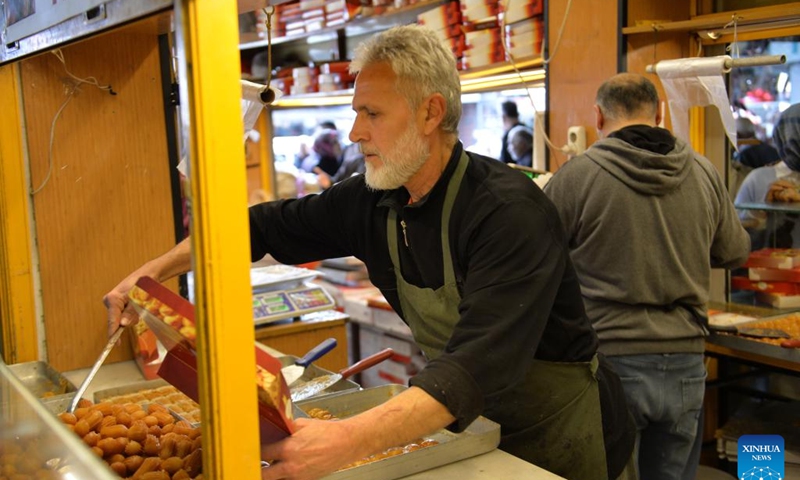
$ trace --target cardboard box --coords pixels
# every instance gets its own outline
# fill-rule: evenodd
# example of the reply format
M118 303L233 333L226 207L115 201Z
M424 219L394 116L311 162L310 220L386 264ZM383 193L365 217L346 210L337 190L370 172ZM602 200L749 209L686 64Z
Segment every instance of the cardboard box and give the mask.
M478 23L492 18L496 19L500 9L499 2L496 0L462 0L461 5L463 22Z
M768 248L751 252L750 256L744 266L749 268L752 267L760 267L784 269L791 269L796 267L800 267L800 249L776 249Z
M194 306L183 298L149 277L141 277L129 294L132 303L148 326L168 351L158 371L158 375L199 404ZM259 395L259 418L262 443L270 443L284 438L293 432L293 423L291 399L288 387L281 374L281 362L261 349L256 342L254 348L257 373L254 379ZM264 394L274 399L275 406L270 406L261 399ZM258 381L266 377L268 381Z
M458 1L447 3L422 13L417 16L417 23L428 27L434 30L443 30L449 26L454 25L460 25L462 21L460 5Z
M796 283L800 282L800 267L791 269L764 268L758 267L749 269L749 279L753 281L791 282Z
M800 284L796 283L784 282L760 281L753 281L746 277L736 276L731 277L731 288L734 290L746 290L771 293L777 293L787 295L800 295Z
M522 1L515 1L510 3L510 8L506 10L503 14L505 18L504 21L507 23L514 23L524 19L543 14L543 0L524 0Z

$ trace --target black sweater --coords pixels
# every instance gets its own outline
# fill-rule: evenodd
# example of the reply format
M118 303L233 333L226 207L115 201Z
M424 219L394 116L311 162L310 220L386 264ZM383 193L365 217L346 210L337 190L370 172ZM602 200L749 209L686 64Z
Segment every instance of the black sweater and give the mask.
M578 284L555 208L538 187L525 176L495 160L469 153L470 161L452 212L450 237L454 268L462 299L459 308L462 317L444 353L426 366L412 381L446 406L464 428L483 410L483 399L521 379L532 358L553 361L588 361L596 351L598 341L584 313ZM407 225L408 249L399 237L401 266L405 279L415 285L438 289L443 282L440 218L446 186L463 148L458 144L445 171L428 196L410 206L406 189L384 192L367 189L363 175L352 177L317 195L257 205L250 208L252 258L255 262L269 252L281 263L292 264L352 255L366 263L371 280L401 317L402 311L396 291L396 281L387 247L386 224L388 208L394 208Z

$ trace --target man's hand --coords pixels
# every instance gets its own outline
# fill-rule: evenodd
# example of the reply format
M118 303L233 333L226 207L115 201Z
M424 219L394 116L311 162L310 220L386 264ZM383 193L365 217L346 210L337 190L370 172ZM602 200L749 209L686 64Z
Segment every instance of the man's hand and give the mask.
M283 440L262 447L262 458L270 462L270 466L262 470L262 480L314 480L334 472L344 466L370 454L362 452L354 442L356 438L348 421L326 421L311 419L297 419L295 423L297 430L293 435Z
M130 302L128 292L132 289L139 277L131 275L125 279L104 296L103 302L107 309L108 333L109 337L119 328L120 324L124 326L135 324L138 320L138 316Z

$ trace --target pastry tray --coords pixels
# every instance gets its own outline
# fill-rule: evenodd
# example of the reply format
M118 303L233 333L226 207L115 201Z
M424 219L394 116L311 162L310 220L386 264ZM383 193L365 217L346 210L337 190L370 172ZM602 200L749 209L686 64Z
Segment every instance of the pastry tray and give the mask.
M424 437L438 440L438 444L399 455L389 457L348 469L338 471L324 478L328 480L393 480L495 450L500 442L500 425L483 417L478 417L464 432L457 434L444 430ZM295 404L300 410L307 411L313 408L325 409L338 418L344 418L360 413L383 403L406 389L403 385L392 384L360 390L344 392L305 400Z
M50 397L63 395L77 390L73 383L47 363L42 361L34 361L8 365L8 367L11 371L32 394L41 399L45 399Z

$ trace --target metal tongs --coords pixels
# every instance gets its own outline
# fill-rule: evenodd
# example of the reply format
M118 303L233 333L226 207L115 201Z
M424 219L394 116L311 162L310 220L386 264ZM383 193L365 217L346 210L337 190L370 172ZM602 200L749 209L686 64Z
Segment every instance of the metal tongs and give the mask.
M121 325L120 326L111 337L98 358L92 367L90 371L77 390L74 397L67 411L68 412L73 414L77 406L86 390L107 357L120 338L125 329L125 327Z

